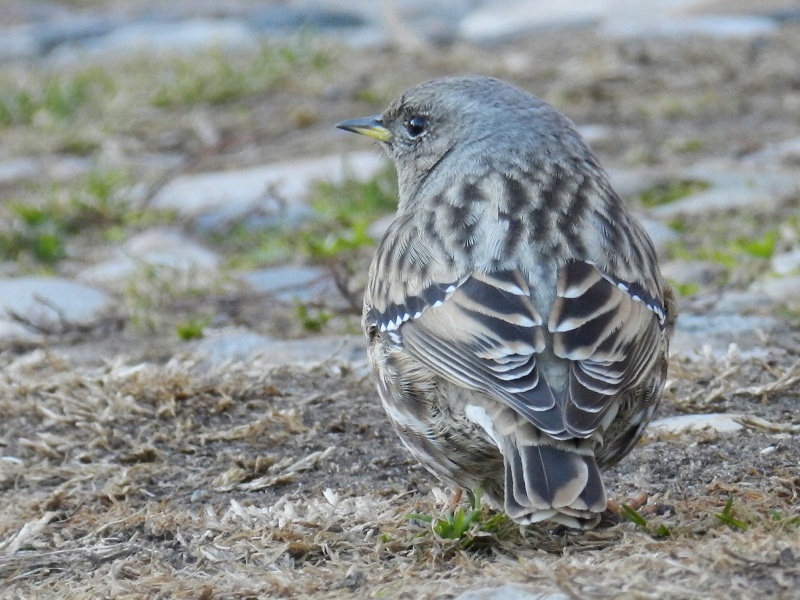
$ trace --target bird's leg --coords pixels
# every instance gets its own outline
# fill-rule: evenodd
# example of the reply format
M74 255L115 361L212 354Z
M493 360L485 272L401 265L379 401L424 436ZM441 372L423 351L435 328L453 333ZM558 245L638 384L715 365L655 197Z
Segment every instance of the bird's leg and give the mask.
M607 504L607 511L618 514L620 511L622 506L624 505L634 510L637 510L644 506L649 498L649 494L646 492L642 492L634 498L630 498L625 504L621 504L615 500L610 499Z
M463 494L463 489L458 486L453 492L445 504L445 510L450 513L454 512L456 507L458 506L461 501Z
M450 496L445 505L445 509L449 512L453 512L460 503L463 495L463 488L457 487Z

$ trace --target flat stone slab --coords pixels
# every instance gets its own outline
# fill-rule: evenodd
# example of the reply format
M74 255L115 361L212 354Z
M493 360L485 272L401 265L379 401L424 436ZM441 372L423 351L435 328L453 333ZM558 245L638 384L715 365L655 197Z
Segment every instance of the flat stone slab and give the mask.
M182 278L179 282L187 285L207 282L216 276L220 262L217 254L194 241L175 229L167 228L155 228L133 236L123 246L112 251L112 257L82 271L78 276L81 281L108 285L128 280L144 267L156 267Z
M714 355L720 357L725 356L731 344L737 344L745 356L754 352L759 353L764 345L764 336L781 328L781 321L771 316L727 314L713 314L701 315L685 313L679 315L674 336L670 346L671 353L689 356L704 356L708 350Z
M385 159L373 151L330 156L320 158L273 164L245 169L185 175L176 178L163 187L153 198L152 207L159 209L173 210L183 217L194 219L209 213L220 214L220 219L230 221L242 217L255 210L276 214L286 210L285 206L304 202L312 189L314 183L320 181L339 182L350 176L366 181L374 176L386 163Z
M192 18L177 22L142 22L123 25L103 35L88 37L85 41L78 38L74 39L72 48L65 46L58 49L62 59L76 49L93 55L146 53L153 54L188 54L211 48L217 48L229 50L254 49L258 47L259 37L256 31L240 20L232 19L216 19Z
M748 290L750 291L763 294L773 301L791 306L791 307L800 306L800 275L790 275L782 277L766 277L753 283Z
M711 214L734 210L742 210L763 211L774 207L778 201L778 197L756 188L743 186L742 187L718 188L713 188L694 194L673 202L655 207L649 212L652 216L664 220L675 218L679 216L690 216Z
M700 36L719 38L750 38L766 36L775 33L779 24L773 19L764 16L744 15L695 15L697 16L664 17L659 19L649 18L623 19L614 17L599 28L600 33L610 37L635 38L658 38Z
M333 359L360 365L366 364L366 342L363 336L319 336L295 340L275 340L252 332L226 331L212 334L198 343L192 354L199 359L199 367L206 370L220 367L226 364L254 360L267 365L313 365Z
M330 307L339 306L346 307L347 303L337 287L330 272L323 268L307 266L285 266L260 269L241 274L239 278L250 286L255 292L268 294L274 298L283 302L318 302Z
M467 591L456 597L455 600L570 600L571 597L561 592L544 592L516 584L506 584L501 586L489 587Z
M743 415L724 413L713 413L709 414L695 414L674 416L656 420L650 423L647 429L647 435L680 434L696 431L709 430L721 433L730 433L738 431L744 428L742 424L737 421Z
M22 277L0 279L0 340L32 341L39 338L35 329L62 331L72 326L90 326L109 313L114 304L112 298L101 290L69 280L55 277ZM27 327L19 321L29 323L32 327Z

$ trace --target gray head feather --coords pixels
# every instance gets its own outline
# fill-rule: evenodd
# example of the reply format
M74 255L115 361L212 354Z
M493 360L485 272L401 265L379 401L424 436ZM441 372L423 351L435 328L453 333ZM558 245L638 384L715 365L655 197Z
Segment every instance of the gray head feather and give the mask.
M532 94L496 79L478 76L431 80L411 88L393 102L381 116L382 125L390 130L393 138L383 146L397 165L401 192L401 210L408 199L418 196L423 186L429 193L446 186L454 179L460 180L492 171L505 171L512 167L527 171L546 167L547 163L583 162L591 157L591 153L569 120Z

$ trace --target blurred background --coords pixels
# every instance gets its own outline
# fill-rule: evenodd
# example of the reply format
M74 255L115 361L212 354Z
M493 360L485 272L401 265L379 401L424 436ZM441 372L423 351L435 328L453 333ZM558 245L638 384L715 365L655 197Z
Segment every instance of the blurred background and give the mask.
M377 113L404 87L438 75L477 73L505 78L537 94L573 119L608 169L620 194L641 216L659 248L666 272L688 306L676 347L694 352L697 335L721 353L734 338L777 328L776 313L796 322L799 296L798 173L800 147L800 1L772 0L757 3L702 0L508 1L449 0L435 3L416 1L183 1L77 0L61 2L1 0L0 9L0 309L0 347L35 345L55 334L118 340L128 349L144 336L146 353L165 344L222 334L223 352L246 352L265 340L357 333L361 286L371 251L395 205L394 175L375 145L333 129L340 119Z
M283 0L0 0L0 597L149 598L363 597L450 598L471 587L526 580L547 588L547 598L796 598L800 425L797 408L800 385L800 0L746 0ZM444 515L445 492L402 448L380 407L366 361L359 309L367 266L396 206L396 177L375 142L334 129L339 120L378 113L404 88L430 78L458 74L496 75L533 92L570 117L599 156L618 192L649 232L681 304L664 403L641 445L605 476L612 498L635 506L596 532L562 536L534 526L523 532L488 511Z

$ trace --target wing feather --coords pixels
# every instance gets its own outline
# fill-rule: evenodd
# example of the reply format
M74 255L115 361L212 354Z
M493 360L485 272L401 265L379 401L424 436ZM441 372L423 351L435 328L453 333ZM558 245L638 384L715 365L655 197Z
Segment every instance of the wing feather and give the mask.
M572 261L561 267L555 298L547 324L533 303L530 285L519 271L476 272L449 283L431 285L402 305L392 305L382 313L370 313L381 331L396 332L398 342L427 367L456 384L484 392L500 399L544 432L559 439L592 436L623 393L642 382L660 353L664 309L642 291L642 285L624 283L605 275L590 262ZM554 354L568 363L566 382L554 389L537 366L549 344Z

